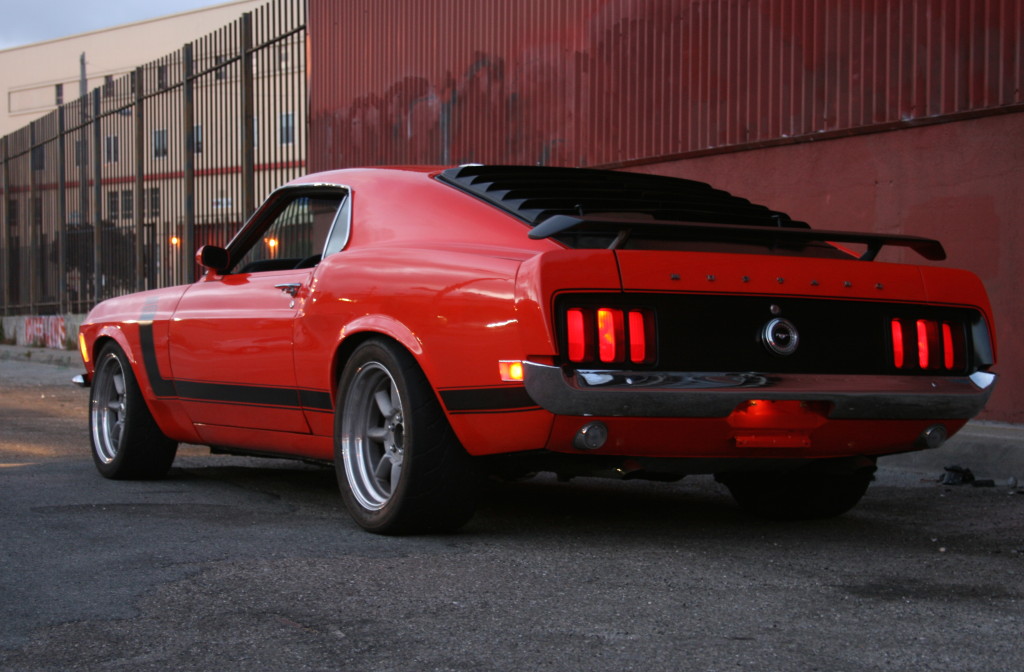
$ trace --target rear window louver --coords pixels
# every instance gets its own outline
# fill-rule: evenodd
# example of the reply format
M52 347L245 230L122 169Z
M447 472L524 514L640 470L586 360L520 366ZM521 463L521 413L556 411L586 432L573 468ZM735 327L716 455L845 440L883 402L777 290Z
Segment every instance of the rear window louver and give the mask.
M788 215L767 208L701 182L655 175L591 169L521 166L469 165L442 171L441 179L482 199L533 226L555 215L582 217L612 213L643 217L661 221L677 221L758 226L808 228L805 223L792 221Z

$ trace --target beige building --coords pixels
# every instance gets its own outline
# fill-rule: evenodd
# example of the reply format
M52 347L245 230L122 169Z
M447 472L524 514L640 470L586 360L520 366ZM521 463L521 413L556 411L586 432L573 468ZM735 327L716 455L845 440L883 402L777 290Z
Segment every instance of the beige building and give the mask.
M95 301L129 291L191 281L195 273L194 249L201 244L225 244L267 192L306 170L305 0L248 0L86 34L0 51L0 82L5 92L4 127L0 136L0 300L5 312L36 314L84 311ZM80 53L86 53L89 98L81 106L75 72Z
M84 53L87 91L122 77L136 67L179 49L185 43L205 35L237 19L242 14L266 4L267 0L236 0L201 9L7 49L0 51L0 91L3 97L0 107L0 137L10 133L53 110L57 105L79 98L82 78L81 60Z

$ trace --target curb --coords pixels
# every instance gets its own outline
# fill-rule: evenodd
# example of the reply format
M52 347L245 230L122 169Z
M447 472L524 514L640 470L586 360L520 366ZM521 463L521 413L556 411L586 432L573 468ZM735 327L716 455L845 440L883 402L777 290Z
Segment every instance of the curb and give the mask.
M78 351L64 350L27 346L9 345L0 345L0 361L9 360L38 363L71 368L79 368L84 371L81 356Z

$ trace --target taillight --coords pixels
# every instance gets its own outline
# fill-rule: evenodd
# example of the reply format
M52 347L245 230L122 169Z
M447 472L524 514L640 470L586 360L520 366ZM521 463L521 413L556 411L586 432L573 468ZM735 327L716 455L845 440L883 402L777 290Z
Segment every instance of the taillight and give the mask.
M926 319L917 319L893 318L890 325L892 352L892 363L895 368L903 370L942 370L951 371L961 369L965 366L966 350L964 327L960 323Z
M655 323L653 311L646 309L625 309L609 307L575 307L567 310L565 314L566 354L569 361L575 363L628 364L644 364L653 362L656 354Z

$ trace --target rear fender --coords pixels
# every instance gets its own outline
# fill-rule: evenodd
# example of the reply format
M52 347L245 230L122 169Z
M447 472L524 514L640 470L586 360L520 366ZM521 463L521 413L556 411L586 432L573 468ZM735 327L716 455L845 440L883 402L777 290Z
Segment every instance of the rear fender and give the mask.
M522 340L523 352L530 356L554 356L557 350L553 311L554 295L561 291L592 291L597 292L620 291L621 283L615 254L612 250L565 249L546 252L535 256L522 263L516 277L515 306Z

